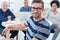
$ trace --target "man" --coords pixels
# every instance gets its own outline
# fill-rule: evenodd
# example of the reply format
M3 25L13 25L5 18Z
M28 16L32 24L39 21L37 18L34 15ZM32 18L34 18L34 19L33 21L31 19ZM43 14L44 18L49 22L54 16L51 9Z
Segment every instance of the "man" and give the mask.
M41 16L43 11L44 5L44 3L42 1L38 0L33 0L31 9L32 15L27 21L23 24L12 25L7 28L5 28L2 34L4 34L5 35L8 30L8 29L13 30L21 30L26 31L26 40L45 40L49 37L50 31L50 25L46 20L46 19Z
M28 6L28 1L26 0L24 0L24 6L20 8L20 12L31 12L31 8L32 7Z
M1 24L2 22L10 20L14 20L15 18L14 14L8 9L8 3L5 1L3 1L1 6L3 7L1 8L0 9L0 34L1 34L5 27ZM11 31L12 34L10 38L13 38L17 35L18 31Z

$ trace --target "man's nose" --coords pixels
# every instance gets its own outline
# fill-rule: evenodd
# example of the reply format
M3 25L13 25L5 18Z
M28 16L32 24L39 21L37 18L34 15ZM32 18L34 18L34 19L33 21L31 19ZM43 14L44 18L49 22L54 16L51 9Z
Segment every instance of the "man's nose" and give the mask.
M34 13L35 12L37 12L39 11L35 9Z

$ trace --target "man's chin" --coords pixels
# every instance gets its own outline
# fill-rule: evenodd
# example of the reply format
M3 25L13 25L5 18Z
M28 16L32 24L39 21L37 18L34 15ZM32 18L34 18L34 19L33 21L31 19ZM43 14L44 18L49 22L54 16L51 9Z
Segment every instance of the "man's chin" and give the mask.
M39 16L34 16L32 17L37 18Z

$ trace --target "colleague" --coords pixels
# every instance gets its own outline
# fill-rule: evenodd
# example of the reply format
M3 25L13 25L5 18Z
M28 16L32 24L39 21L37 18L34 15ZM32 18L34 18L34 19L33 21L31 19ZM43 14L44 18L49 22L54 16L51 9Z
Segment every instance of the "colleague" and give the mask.
M60 12L57 11L57 8L59 8L59 1L51 1L50 6L51 4L51 10L48 11L46 17L48 19L52 22L51 31L51 33L55 33L54 34L52 38L52 40L56 40L57 37L59 33L60 29L60 18L59 20L60 16Z
M50 25L46 19L41 16L41 15L43 11L44 5L43 1L37 0L33 0L31 7L31 10L32 16L23 24L12 25L4 29L4 31L2 33L4 36L9 29L12 30L19 30L26 31L26 40L45 40L49 37L50 31Z
M31 12L31 8L32 7L28 6L28 0L24 0L24 6L20 8L20 10L18 11L23 12Z
M5 28L2 24L2 22L5 22L9 20L14 20L15 18L14 14L12 13L8 7L8 2L4 1L3 1L1 6L3 7L1 8L0 9L0 35ZM12 33L11 37L9 38L13 38L17 35L18 31L14 31L16 30L9 32Z

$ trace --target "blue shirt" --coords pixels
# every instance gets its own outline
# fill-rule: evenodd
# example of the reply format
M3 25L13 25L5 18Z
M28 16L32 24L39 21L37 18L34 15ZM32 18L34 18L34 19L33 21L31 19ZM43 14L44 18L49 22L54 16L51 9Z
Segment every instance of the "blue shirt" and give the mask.
M31 7L28 6L28 8L22 7L21 6L20 12L31 12Z
M11 12L8 8L6 12L3 12L2 8L1 10L0 8L0 28L4 28L1 24L3 22L8 20L7 16L8 17L10 15L12 20L16 19L15 18L15 17L12 12Z
M26 40L32 40L32 38L37 38L39 40L46 40L48 37L50 33L50 23L49 25L48 21L44 20L46 19L44 18L40 21L36 22L36 20L35 22L32 15L27 21L25 24L26 25L28 29L27 28L26 38L27 36Z

